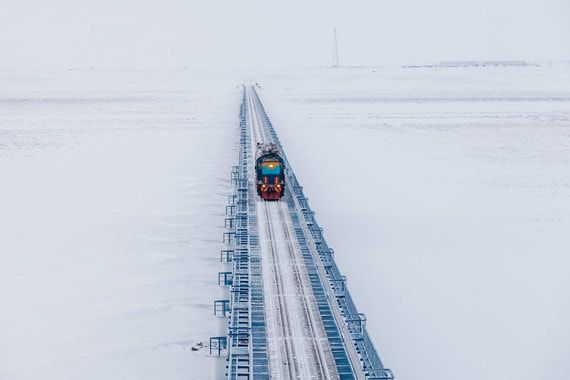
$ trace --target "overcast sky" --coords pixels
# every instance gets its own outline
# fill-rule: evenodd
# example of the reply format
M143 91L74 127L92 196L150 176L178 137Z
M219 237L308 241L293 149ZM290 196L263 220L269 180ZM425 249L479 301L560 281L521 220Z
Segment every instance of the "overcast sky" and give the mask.
M331 64L332 26L338 27L341 63L349 65L384 65L428 61L474 59L570 60L570 0L392 0L310 1L224 0L0 0L0 69L47 67L149 68L197 66L238 67L267 66L310 66Z

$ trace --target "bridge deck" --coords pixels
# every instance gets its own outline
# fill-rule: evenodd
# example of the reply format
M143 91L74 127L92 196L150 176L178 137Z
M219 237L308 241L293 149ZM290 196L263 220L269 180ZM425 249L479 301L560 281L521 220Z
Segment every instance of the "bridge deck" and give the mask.
M256 195L254 177L254 155L257 142L271 142L282 148L278 138L267 116L255 89L245 89L240 116L240 161L232 174L235 191L229 206L231 219L227 240L226 260L232 252L231 298L227 309L230 319L228 347L228 379L393 379L392 372L384 367L365 329L364 316L358 313L346 288L345 278L340 274L332 257L332 250L328 247L300 186L283 153L286 166L286 194L279 202L264 202Z

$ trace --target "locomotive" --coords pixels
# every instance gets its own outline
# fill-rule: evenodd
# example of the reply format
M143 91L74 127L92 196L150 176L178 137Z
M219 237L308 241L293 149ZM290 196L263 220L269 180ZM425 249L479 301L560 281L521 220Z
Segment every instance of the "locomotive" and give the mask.
M285 188L284 162L279 153L278 149L274 144L258 143L257 148L255 165L256 187L258 195L266 201L277 201L283 196Z

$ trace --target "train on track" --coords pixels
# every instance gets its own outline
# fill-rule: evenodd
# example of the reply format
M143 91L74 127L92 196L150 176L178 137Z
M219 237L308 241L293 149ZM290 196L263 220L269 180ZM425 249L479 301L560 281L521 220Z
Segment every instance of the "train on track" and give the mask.
M281 157L279 150L274 144L268 143L258 143L257 148L255 166L256 188L259 196L266 201L277 201L281 199L284 193L285 187L284 161Z

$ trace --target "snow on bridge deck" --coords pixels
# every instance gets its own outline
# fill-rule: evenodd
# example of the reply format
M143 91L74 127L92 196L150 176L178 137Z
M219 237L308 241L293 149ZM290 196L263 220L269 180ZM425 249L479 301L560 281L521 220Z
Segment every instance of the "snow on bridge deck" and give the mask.
M283 199L277 202L267 202L257 198L255 203L258 225L266 322L267 326L268 362L271 378L280 379L335 379L339 378L331 348L318 309L291 218L288 204L293 201L288 190ZM265 124L264 112L255 91L246 91L247 119L250 134L251 154L249 176L250 193L256 194L255 183L254 155L258 143L275 143Z
M295 233L286 202L271 202L259 201L257 204L263 274L263 281L268 329L267 330L271 377L278 379L336 379L338 375L330 347L311 287L298 242L295 237Z

